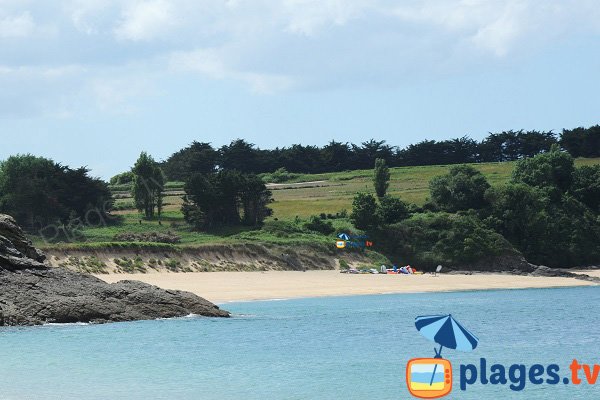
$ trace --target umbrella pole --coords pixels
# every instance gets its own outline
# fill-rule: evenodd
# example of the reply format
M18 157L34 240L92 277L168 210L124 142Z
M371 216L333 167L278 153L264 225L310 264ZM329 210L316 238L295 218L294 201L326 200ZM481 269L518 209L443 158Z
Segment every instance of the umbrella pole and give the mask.
M436 363L434 366L434 368L430 382L430 386L432 386L435 375L437 368L438 364ZM434 350L436 354L435 358L441 358L441 352L443 347L441 344L439 350L434 349Z

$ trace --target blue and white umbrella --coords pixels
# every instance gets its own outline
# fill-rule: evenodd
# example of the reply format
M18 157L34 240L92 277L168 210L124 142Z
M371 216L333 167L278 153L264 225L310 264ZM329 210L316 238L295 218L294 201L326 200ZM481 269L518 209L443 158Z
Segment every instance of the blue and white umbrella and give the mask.
M415 325L421 334L428 339L444 347L464 351L472 351L477 347L479 339L473 334L466 329L450 315L438 315L434 316L421 316L416 318Z
M440 345L439 350L435 349L435 358L441 358L441 352L443 347L464 351L472 351L477 347L479 339L460 324L450 315L435 315L433 316L420 316L416 318L415 325L418 331L426 338ZM432 385L437 365L436 363L432 376L430 384Z

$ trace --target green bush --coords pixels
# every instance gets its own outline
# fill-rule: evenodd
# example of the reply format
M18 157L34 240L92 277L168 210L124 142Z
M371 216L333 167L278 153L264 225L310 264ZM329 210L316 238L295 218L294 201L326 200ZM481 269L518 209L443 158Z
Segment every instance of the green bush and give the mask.
M483 174L469 165L458 165L451 168L448 174L436 177L431 180L429 185L430 189L432 202L442 210L450 212L472 209L479 209L485 206L484 194L490 186Z
M273 235L279 237L288 237L297 234L306 232L304 228L297 223L288 221L276 220L270 220L265 222L261 230L262 231Z
M304 223L304 227L308 230L321 233L325 235L331 235L335 230L332 223L321 218L317 216L311 216L308 222Z
M375 198L372 194L366 193L357 193L353 200L353 209L350 218L354 226L358 229L368 231L376 228L380 222L377 211L378 206Z
M518 254L511 244L499 234L487 227L474 215L462 214L434 213L426 213L415 215L401 223L391 225L383 229L375 239L375 243L387 253L405 262L424 268L431 268L439 264L456 266L465 265L484 259L507 254Z
M380 221L385 224L392 224L408 218L409 212L408 205L400 199L387 195L380 199L380 203L377 210Z

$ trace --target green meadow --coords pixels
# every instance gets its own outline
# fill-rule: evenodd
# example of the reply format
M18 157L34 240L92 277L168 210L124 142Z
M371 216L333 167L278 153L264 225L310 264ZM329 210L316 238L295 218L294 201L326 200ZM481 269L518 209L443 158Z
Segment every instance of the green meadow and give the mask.
M270 184L274 200L271 206L274 212L272 217L267 220L265 229L255 230L244 227L225 228L207 233L194 231L185 222L180 210L182 202L183 182L169 182L166 186L164 201L165 206L161 219L145 220L134 208L128 185L111 186L115 200L116 211L112 213L116 218L115 222L104 226L83 228L85 243L69 244L76 247L110 246L117 234L126 232L132 233L158 232L175 234L181 237L180 246L190 247L217 242L223 243L246 242L251 241L281 244L319 242L330 239L315 233L308 233L301 230L282 234L280 224L285 221L295 223L300 228L303 221L312 215L335 214L344 210L350 213L354 194L361 191L372 192L372 170L357 170L334 173L314 174L299 174L283 184ZM411 203L422 205L427 199L429 192L428 184L433 177L447 173L451 165L435 165L431 166L399 167L390 169L391 177L389 193ZM491 185L501 185L509 180L514 166L514 162L472 164L483 173ZM351 224L346 217L331 220L336 229L350 228ZM576 159L576 166L599 164L600 159ZM40 237L33 237L36 244L42 247L55 247L55 245L45 245Z

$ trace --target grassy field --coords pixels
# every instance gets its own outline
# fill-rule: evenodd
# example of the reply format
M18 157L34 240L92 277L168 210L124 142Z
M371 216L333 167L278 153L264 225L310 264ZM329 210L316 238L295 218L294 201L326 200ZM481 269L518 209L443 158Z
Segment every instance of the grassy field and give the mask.
M284 185L278 185L272 189L275 201L272 205L275 217L284 218L304 217L321 213L335 213L343 209L350 211L355 193L359 191L367 191L372 192L372 170L360 170L347 172L312 175L302 175ZM411 203L422 205L429 195L428 183L433 177L447 173L451 166L439 165L435 166L403 167L390 169L391 177L389 193ZM481 171L493 186L505 183L509 180L514 166L514 162L492 163L471 164L477 169ZM578 166L598 164L600 159L579 159L575 161ZM289 183L308 182L317 182L309 185L294 185Z
M182 201L183 187L182 182L173 182L168 184L164 200L165 206L161 223L157 220L143 220L140 215L134 208L127 186L123 185L112 188L118 210L112 213L122 222L105 226L84 228L87 246L91 243L112 243L116 234L126 232L140 233L149 232L173 233L181 237L181 246L192 246L218 242L243 242L261 241L281 244L319 242L330 239L318 234L297 232L284 237L265 230L251 230L247 228L229 228L207 233L194 232L185 222L180 211ZM355 192L364 191L372 192L372 170L357 170L337 173L315 174L302 174L283 184L273 184L269 185L273 193L274 201L271 206L275 212L269 220L302 220L312 215L324 214L334 214L344 209L350 212ZM447 173L451 165L427 166L392 168L389 193L411 203L422 205L429 195L428 184L433 177ZM475 168L481 171L492 185L498 185L509 181L514 166L514 162L472 164ZM336 229L351 228L348 219L337 219L332 221ZM579 159L575 161L578 166L598 164L600 159ZM33 238L37 245L45 247L40 238Z

